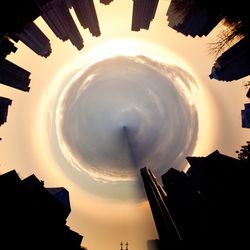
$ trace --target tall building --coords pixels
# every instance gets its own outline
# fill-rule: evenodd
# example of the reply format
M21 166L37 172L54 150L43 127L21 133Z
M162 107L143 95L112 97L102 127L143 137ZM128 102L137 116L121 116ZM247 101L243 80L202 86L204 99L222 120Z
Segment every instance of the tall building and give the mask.
M176 249L182 245L182 239L173 219L165 202L166 194L162 187L160 186L155 177L150 169L145 167L141 169L141 174L145 189L155 223L157 231L159 236L161 249Z
M11 87L24 91L29 91L30 87L29 89L30 78L29 80L30 72L18 66L11 62L6 59L2 59L1 61L0 59L0 83L1 83L10 87Z
M249 40L247 39L241 39L240 41L236 43L222 54L215 62L210 75L208 76L212 79L227 81L237 80L250 74L250 55Z
M245 109L241 110L242 123L242 127L245 128L250 128L250 103L246 103L244 104L244 108Z
M248 234L247 228L250 218L249 211L250 207L248 199L250 188L250 170L247 162L230 157L222 154L217 150L205 157L187 157L190 166L186 173L172 168L167 171L162 177L163 186L158 182L149 169L145 168L140 169L145 189L155 222L159 237L160 245L160 249L183 249L203 249L207 250L215 247L221 249L226 249L232 247L238 249L249 247ZM170 238L175 230L178 234L181 240L181 244L174 244L167 248L166 239ZM164 230L164 227L159 227L164 221L164 216L172 219L165 221L169 228L176 229L172 231Z
M207 234L205 233L203 225L207 224L209 214L209 210L207 207L206 200L198 193L195 185L192 181L186 174L175 169L171 168L169 171L162 176L163 187L167 195L165 199L165 202L176 225L183 241L186 245L189 242L193 242L192 247L199 246L193 243L197 241L201 242L207 239L203 236Z
M30 22L34 21L40 14L39 8L37 6L35 0L18 1L12 0L2 0L0 4L0 30L5 32L7 33L20 32L27 23ZM7 13L8 15L5 14Z
M69 197L69 192L63 187L59 187L55 188L46 188L54 197L64 205L65 209L69 210L68 211L67 213L69 214L71 211L71 209Z
M208 35L221 20L222 20L223 16L220 12L217 11L217 8L210 8L206 4L202 4L202 2L198 1L190 1L172 0L166 13L168 22L168 26L185 35L189 35L193 37L198 36L204 36Z
M80 250L83 236L72 230L65 223L70 212L67 198L64 195L66 190L61 188L54 190L50 188L49 190L44 187L44 183L38 179L34 174L26 178L21 180L15 170L12 170L4 174L0 175L0 195L1 199L0 216L1 221L0 228L1 239L0 246L1 249L51 249L74 250Z
M88 28L92 35L97 37L101 35L100 31L99 24L93 0L71 0L71 3L73 7L79 21L83 28Z
M243 10L246 8L244 0L237 5L228 4L224 1L212 2L214 1L193 1L171 0L169 7L166 14L168 19L168 26L187 36L189 35L193 37L198 36L206 36L216 27L218 23L224 19L229 20L229 23L234 23L227 26L228 31L229 29L228 36L224 35L224 41L218 36L218 47L222 45L223 47L223 41L226 44L227 39L230 40L230 36L234 36L229 32L233 31L237 32L244 37L248 37L249 33L248 29L249 23L249 19L247 13ZM211 73L208 77L223 81L228 81L237 80L250 74L250 66L249 57L250 53L249 44L249 40L243 39L227 50L217 59L212 68Z
M11 99L0 96L0 126L4 124L7 121L8 111L9 106L12 104L12 100Z
M34 22L29 22L20 33L15 33L15 35L19 41L20 40L27 46L40 56L47 57L51 54L51 49L50 42L49 40Z
M151 22L154 19L158 4L159 0L133 0L133 4L132 23L131 30L134 31L139 31L140 29L144 29L148 30Z
M62 40L65 41L69 39L74 46L80 51L83 47L83 40L75 23L71 15L67 5L66 1L62 0L35 0L37 4L40 9L42 17L57 37Z
M4 34L1 38L0 36L0 58L2 58L2 59L7 57L7 55L8 55L12 52L14 52L15 53L17 49L14 44L15 43L11 42L7 35L8 34Z

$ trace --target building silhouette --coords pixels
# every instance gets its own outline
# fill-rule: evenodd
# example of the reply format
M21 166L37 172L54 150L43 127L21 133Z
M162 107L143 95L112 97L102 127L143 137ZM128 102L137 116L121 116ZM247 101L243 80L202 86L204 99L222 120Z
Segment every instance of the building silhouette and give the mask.
M132 23L131 30L134 31L140 31L140 29L144 29L148 30L151 22L154 19L155 15L159 0L133 0L133 6L132 19Z
M63 249L71 250L82 249L81 244L83 236L72 230L66 225L66 220L71 210L68 191L64 187L56 188L45 188L42 181L40 181L34 174L22 180L14 169L4 174L0 175L0 192L1 202L0 211L1 221L0 230L1 236L0 249Z
M6 35L7 34L3 34L1 37L0 42L0 58L2 59L8 57L6 56L13 52L15 53L17 49L14 44Z
M217 59L213 67L212 68L212 73L208 76L212 79L227 81L237 80L246 76L250 74L250 53L249 40L247 39L242 39L227 50Z
M228 20L228 36L224 35L224 40L218 37L217 47L214 48L215 52L220 52L224 45L228 45L231 38L238 34L239 35L244 38L232 45L217 59L212 68L211 73L209 76L212 79L216 79L220 81L228 81L237 80L250 74L249 55L250 48L249 44L250 20L247 13L244 9L245 4L242 0L236 7L223 0L221 0L216 3L209 1L193 1L171 0L167 13L168 21L168 26L187 36L189 35L193 37L198 36L206 36L223 20Z
M26 24L22 31L18 33L19 32L15 33L15 37L22 42L37 54L44 57L48 57L51 53L51 48L50 41L47 37L39 28L34 22L28 22L30 23Z
M216 8L209 8L206 4L202 4L198 1L192 1L194 2L188 1L184 2L179 0L172 0L166 13L168 22L168 26L183 34L187 36L189 35L193 37L198 36L207 36L222 19L223 18L222 13L218 12Z
M0 83L23 91L29 91L30 87L29 88L30 81L30 77L29 79L30 73L28 71L18 66L11 62L6 59L2 59L1 61L0 59Z
M38 55L46 58L53 52L48 38L34 22L40 15L56 36L63 41L69 40L80 51L84 46L84 41L72 16L73 10L79 22L84 29L88 29L93 36L97 37L101 35L98 19L93 0L28 0L24 2L11 0L3 0L0 5L0 75L0 83L24 91L29 91L30 73L6 59L11 52L15 53L17 49L15 43L21 41ZM168 26L185 35L196 36L207 36L225 16L232 16L238 20L243 20L241 24L246 35L248 20L236 7L237 14L233 15L231 4L224 5L224 0L219 1L216 6L210 1L192 1L172 0L167 11ZM229 81L236 80L250 74L248 40L245 38L234 45L220 56L216 61L209 76L211 79L215 79L223 81ZM142 29L148 30L151 22L154 19L159 0L133 0L132 22L131 27L131 31L138 31ZM107 5L113 0L100 0L100 3ZM10 14L7 19L4 13ZM246 96L250 96L249 91Z
M142 178L155 223L159 235L160 249L213 249L215 246L221 249L226 249L232 247L236 249L249 248L248 233L247 228L250 217L249 212L249 203L248 199L250 188L249 178L250 174L250 169L246 162L222 154L217 150L205 157L187 157L190 166L186 173L172 168L162 175L161 182L157 181L152 172L146 167L141 169Z
M50 41L46 35L42 31L34 22L40 15L56 36L63 41L69 40L79 51L84 47L83 39L71 14L70 9L72 7L80 23L85 30L87 27L93 36L100 36L100 31L99 24L93 0L29 0L25 1L3 0L0 5L0 83L20 90L28 92L30 89L30 72L6 59L8 55L17 51L16 43L20 41L23 43L38 55L47 58L52 52ZM112 1L101 1L105 4L107 4ZM8 13L8 19L5 14L5 13Z
M11 99L0 96L0 126L4 124L7 120L8 110L9 106L12 104L12 100Z
M223 39L218 36L217 44L214 49L214 52L218 53L218 57L212 67L209 77L211 79L215 79L221 81L229 81L238 80L249 75L250 75L250 47L249 43L250 27L250 18L245 10L245 2L241 1L237 6L229 4L228 2L221 0L215 3L211 1L193 1L171 0L169 7L167 11L168 26L181 33L187 36L189 35L193 37L198 36L206 36L223 20L228 22L227 32L227 36L225 32ZM249 127L246 124L248 111L243 110L242 113L242 127ZM229 44L231 45L220 56L219 54ZM250 88L246 94L248 98L250 95ZM238 36L238 40L234 41L234 39ZM228 43L231 41L235 43Z
M38 17L39 17L40 13L36 3L35 4L35 0L18 1L12 0L2 0L0 6L1 6L0 11L1 15L0 20L0 33L14 33L18 31L21 31L23 28L28 22L33 21ZM8 13L8 16L4 15L4 14Z
M141 168L141 174L145 189L151 209L154 220L159 237L160 242L162 249L165 247L165 249L173 249L178 246L179 248L182 243L182 239L168 208L165 202L166 194L162 187L160 186L151 170L146 168Z
M245 128L250 128L250 103L246 103L244 104L244 108L245 109L241 110L242 123L242 127Z
M111 3L113 0L100 0L100 3L107 5Z
M84 0L86 1L80 0L70 0L78 19L80 23L84 29L88 28L92 35L96 37L100 36L101 35L99 25L97 16L93 1L94 0Z
M14 44L6 34L4 34L0 39L0 83L20 90L25 91L29 91L29 87L30 79L29 80L30 72L22 68L7 60L6 58L9 54L13 52L15 53L17 49Z
M69 40L70 40L73 45L80 51L83 47L83 40L79 31L71 15L68 7L65 0L52 0L48 1L40 0L36 0L38 6L41 12L41 16L50 28L58 38L64 41Z

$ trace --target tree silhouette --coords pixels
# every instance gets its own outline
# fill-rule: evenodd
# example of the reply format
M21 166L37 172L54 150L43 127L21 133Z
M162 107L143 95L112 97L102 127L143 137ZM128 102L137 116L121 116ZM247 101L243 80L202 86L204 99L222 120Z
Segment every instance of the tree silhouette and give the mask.
M217 58L225 51L233 45L238 42L243 38L246 37L243 33L242 30L241 25L242 27L241 21L231 21L225 17L221 22L221 29L215 41L209 43L209 49L210 53L215 55L216 59Z
M242 148L240 150L236 150L236 152L238 155L238 159L248 162L250 162L250 141L247 141L247 144L240 147Z
M250 35L250 17L248 9L248 1L242 0L238 0L237 5L233 2L225 0L220 0L215 2L210 0L171 0L172 6L173 4L173 9L178 15L184 19L188 15L190 11L195 9L197 10L206 9L208 12L211 19L215 16L221 16L221 30L217 36L216 40L209 43L209 49L210 53L215 55L216 57L220 56L223 52L243 38L249 39Z

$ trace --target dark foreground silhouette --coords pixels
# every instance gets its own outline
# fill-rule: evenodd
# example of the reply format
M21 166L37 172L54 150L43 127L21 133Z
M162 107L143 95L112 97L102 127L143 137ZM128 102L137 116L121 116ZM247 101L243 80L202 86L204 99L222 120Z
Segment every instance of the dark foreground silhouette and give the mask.
M157 180L152 172L146 167L141 169L141 173L145 188L152 212L159 237L159 245L155 244L154 249L159 249L163 250L168 249L201 249L205 250L212 249L249 249L248 230L248 226L250 219L250 205L249 201L250 185L250 169L249 162L233 158L222 154L218 150L205 157L187 157L190 166L186 173L172 168L162 176L162 186Z
M15 170L13 170L1 175L0 176L0 197L1 201L0 212L0 232L1 238L0 245L0 249L44 249L77 250L84 249L81 245L81 243L83 236L72 230L66 225L66 219L71 211L68 191L64 188L45 188L42 181L38 180L34 174L22 180L21 180Z

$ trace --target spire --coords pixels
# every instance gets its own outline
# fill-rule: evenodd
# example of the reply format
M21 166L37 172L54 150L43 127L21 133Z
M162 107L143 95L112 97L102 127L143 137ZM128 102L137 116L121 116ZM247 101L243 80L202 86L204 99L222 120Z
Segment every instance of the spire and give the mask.
M128 242L126 242L126 250L128 250Z
M123 242L121 242L120 245L121 245L121 249L119 250L123 250Z

